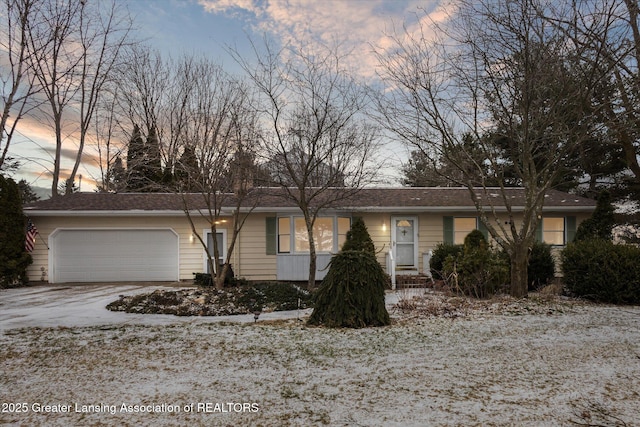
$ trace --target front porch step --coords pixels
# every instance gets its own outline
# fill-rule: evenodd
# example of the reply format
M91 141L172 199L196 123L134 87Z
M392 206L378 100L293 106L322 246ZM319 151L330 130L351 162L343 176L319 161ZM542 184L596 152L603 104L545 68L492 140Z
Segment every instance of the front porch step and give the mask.
M423 274L416 275L396 275L396 288L400 289L409 288L420 288L431 287L433 282L431 278Z

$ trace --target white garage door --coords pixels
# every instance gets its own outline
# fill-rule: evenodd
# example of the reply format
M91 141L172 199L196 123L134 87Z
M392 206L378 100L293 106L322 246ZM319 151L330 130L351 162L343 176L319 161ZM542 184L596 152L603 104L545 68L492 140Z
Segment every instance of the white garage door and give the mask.
M179 279L179 271L178 236L171 230L60 230L54 235L52 251L53 261L53 278L55 283L74 282L139 281L174 281Z

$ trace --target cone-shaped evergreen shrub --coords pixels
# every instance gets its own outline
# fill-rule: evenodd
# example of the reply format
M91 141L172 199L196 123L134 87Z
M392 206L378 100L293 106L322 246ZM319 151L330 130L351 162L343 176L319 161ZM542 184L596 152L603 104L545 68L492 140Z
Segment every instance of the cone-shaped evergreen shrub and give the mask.
M11 178L6 178L0 175L0 288L21 285L27 282L26 270L32 261L30 254L25 251L25 219L22 208L19 187Z
M374 254L365 250L343 250L332 258L327 274L316 294L315 307L308 322L312 325L324 325L330 327L345 327L358 328L370 326L382 326L390 324L390 318L385 306L385 296L384 291L386 276Z
M345 242L341 250L345 251L352 250L362 250L367 251L375 255L375 246L368 232L366 225L361 217L356 217L353 221L350 229L347 233Z
M597 205L591 217L583 221L577 229L574 242L596 239L607 240L611 240L612 236L612 231L615 225L615 219L614 214L615 210L611 202L611 196L606 190L600 194L597 201Z

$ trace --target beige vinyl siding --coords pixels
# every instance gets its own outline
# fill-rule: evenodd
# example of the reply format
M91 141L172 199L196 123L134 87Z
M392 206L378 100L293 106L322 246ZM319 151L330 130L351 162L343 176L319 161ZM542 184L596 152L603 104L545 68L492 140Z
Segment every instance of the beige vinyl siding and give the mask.
M442 242L443 236L443 227L442 216L437 214L424 214L419 216L419 231L420 235L419 246L419 271L423 272L430 267L423 264L424 259L423 255L428 253L434 249L438 243Z
M443 237L442 222L442 215L429 213L427 214L408 214L408 216L416 216L418 220L418 268L420 272L424 272L423 255L434 249L437 244L441 242ZM384 266L386 266L386 257L391 248L391 217L396 216L388 213L355 213L354 216L361 216L365 222L368 230L376 247L378 261ZM400 217L406 214L399 214Z
M191 225L186 217L171 219L176 231L180 236L180 280L192 280L194 277L193 273L198 273L205 272L206 254L198 236L206 243L207 239L203 232L210 229L210 224L202 218L193 218L194 225L197 235L193 233L193 239L191 238L192 234Z
M423 255L434 249L439 243L443 242L443 216L450 216L469 217L475 214L471 212L462 214L458 212L445 212L441 213L434 213L414 214L418 219L418 267L420 272L424 272ZM391 239L390 220L396 214L384 213L354 213L354 216L362 216L377 250L377 258L381 265L386 266L386 257L391 248ZM543 216L576 216L576 227L584 220L590 217L590 213L552 212L545 212ZM492 220L497 229L499 221L509 234L508 218L506 214ZM517 215L515 219L516 228L519 229L522 223L522 215ZM495 241L490 238L490 242L495 245ZM406 214L397 214L401 216Z
M236 277L241 277L251 280L276 280L276 256L266 256L265 214L251 214L244 223L237 240L231 258L231 263ZM200 272L205 271L205 254L201 244L196 237L193 243L190 243L191 230L187 228L184 240L181 233L181 280L188 280L193 278L193 272ZM232 217L220 218L228 221L216 227L218 231L226 230L226 236L227 250L231 243L233 231ZM209 223L202 219L197 219L194 224L198 234L210 229ZM185 218L185 223L189 226Z
M266 255L266 227L265 225L267 216L275 217L275 214L254 213L248 217L241 231L239 241L235 253L238 258L234 266L236 275L251 280L276 280L277 268L276 255Z
M47 247L49 234L53 231L54 218L43 218L31 217L32 221L37 228L39 233L36 239L34 249L31 254L33 262L27 269L27 275L31 283L39 282L48 282L48 251Z
M582 221L590 217L590 213L582 213L545 211L542 217L559 217L564 218L570 216L576 217L576 229ZM456 218L467 218L473 216L471 213L445 213L436 216L438 223L437 236L435 240L436 244L443 241L442 217L449 216ZM510 226L508 223L509 219L507 214L500 214L496 220L491 216L489 215L490 225L494 226L500 233L500 227L503 227L507 234L507 235L511 235ZM515 229L519 231L522 225L522 215L517 213L514 217ZM495 241L489 234L489 240L491 244L496 245Z
M194 272L204 272L205 258L204 249L196 236L191 240L192 231L188 221L184 216L176 217L149 216L145 217L45 217L31 216L39 232L34 250L32 253L33 263L27 270L30 282L49 281L49 266L47 245L49 236L57 228L99 229L118 228L144 229L156 228L171 229L179 235L179 247L180 265L179 276L180 280L192 280ZM265 257L264 215L252 215L241 232L239 244L236 244L236 251L232 259L232 263L237 276L243 276L251 280L270 280L275 278L275 257ZM201 234L203 230L210 228L208 223L203 219L196 219L195 224L196 231ZM231 223L218 228L228 228L227 237L227 245L231 240L232 234ZM238 251L244 251L241 255Z
M179 235L180 280L193 280L193 273L204 271L205 257L203 248L197 238L191 239L191 229L187 219L183 216L166 217L157 216L103 217L92 216L84 217L54 217L30 215L39 232L32 255L33 263L28 269L28 275L31 282L49 281L49 268L47 244L49 235L57 228L93 228L97 229L120 228L130 228L134 229L155 228L171 229ZM266 218L276 214L252 213L245 223L241 232L232 257L232 264L237 277L243 277L249 280L275 280L277 276L277 264L275 255L266 255ZM443 241L443 216L470 216L452 212L407 214L418 218L418 263L420 272L424 272L423 255L434 249L437 244ZM392 213L355 212L353 216L362 216L376 247L378 261L385 267L386 256L390 249L391 232L390 225ZM591 215L587 213L554 212L548 211L543 216L575 216L577 225ZM196 221L196 231L200 233L210 225L199 217ZM227 244L231 242L232 232L231 224L227 223L218 228L227 228ZM506 215L498 219L506 229ZM516 227L520 226L522 217L517 217Z
M388 214L380 213L354 213L352 217L362 217L363 220L371 237L376 249L376 255L379 263L383 266L385 266L385 257L389 250L390 246L390 226L389 221L390 219ZM383 228L383 220L386 225L386 232Z

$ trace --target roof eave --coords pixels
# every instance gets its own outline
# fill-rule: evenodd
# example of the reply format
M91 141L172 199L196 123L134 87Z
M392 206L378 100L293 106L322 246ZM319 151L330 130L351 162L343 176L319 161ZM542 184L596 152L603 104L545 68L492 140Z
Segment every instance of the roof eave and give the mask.
M88 217L95 216L110 216L115 217L136 216L146 216L165 217L180 216L185 215L184 210L39 210L36 209L32 210L24 210L23 213L28 216L48 217L59 216L67 216L71 217L78 216Z
M70 217L97 217L101 216L120 217L141 217L145 216L156 217L173 217L186 215L183 210L49 210L25 209L24 214L28 216L43 217L65 216ZM476 208L472 206L430 206L426 207L362 206L350 206L328 209L334 211L396 213L424 213L455 212L476 212ZM258 207L253 209L247 208L241 208L241 212L248 213L300 213L300 207ZM595 206L553 206L543 206L543 212L572 212L589 213L594 211ZM229 216L233 212L232 208L221 209L220 216ZM495 206L495 212L507 212L505 207ZM190 210L190 214L199 215L207 211ZM511 211L522 212L524 207L514 206Z

